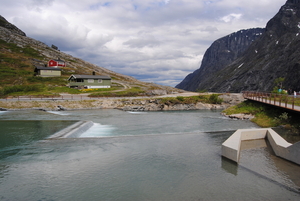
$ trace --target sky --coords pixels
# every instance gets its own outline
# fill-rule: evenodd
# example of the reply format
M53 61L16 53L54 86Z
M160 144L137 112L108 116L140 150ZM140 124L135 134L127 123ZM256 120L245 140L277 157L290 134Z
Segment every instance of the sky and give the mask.
M200 67L204 53L215 40L242 29L265 27L267 22L278 12L281 6L285 4L286 0L262 0L258 1L242 0L111 0L0 0L0 14L9 21L25 32L27 36L45 43L50 46L54 44L63 52L124 75L129 75L142 81L170 86L174 86L181 82L186 76Z

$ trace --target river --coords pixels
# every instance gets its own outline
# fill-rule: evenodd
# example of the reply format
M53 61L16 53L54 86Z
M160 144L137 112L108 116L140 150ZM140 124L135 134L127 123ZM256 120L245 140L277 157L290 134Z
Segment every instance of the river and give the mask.
M0 112L0 200L98 200L111 201L156 200L183 200L187 201L204 200L300 200L300 167L274 156L268 147L246 149L242 151L241 159L238 165L221 157L221 145L236 129L245 128L257 128L257 126L249 121L233 120L220 115L220 111L203 110L195 111L143 112L127 112L110 109L104 110L82 110L51 112L47 112L35 110ZM78 138L64 139L47 139L53 134L79 120L89 120L94 122L94 126Z

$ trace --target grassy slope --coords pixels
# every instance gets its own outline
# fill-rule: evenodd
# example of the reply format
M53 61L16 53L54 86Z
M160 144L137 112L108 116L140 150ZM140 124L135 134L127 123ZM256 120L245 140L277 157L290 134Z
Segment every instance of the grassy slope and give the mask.
M275 107L266 105L262 103L253 102L248 100L238 105L229 108L224 111L224 113L228 115L233 114L243 113L244 114L251 114L255 116L255 118L251 120L258 125L262 127L274 127L283 126L290 129L295 133L300 133L300 115L296 113L290 111Z

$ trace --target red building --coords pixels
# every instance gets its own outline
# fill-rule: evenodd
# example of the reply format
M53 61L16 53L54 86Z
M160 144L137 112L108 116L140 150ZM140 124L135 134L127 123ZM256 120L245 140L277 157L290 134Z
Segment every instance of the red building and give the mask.
M58 59L59 60L50 60L48 63L48 67L66 67L66 62L62 60Z

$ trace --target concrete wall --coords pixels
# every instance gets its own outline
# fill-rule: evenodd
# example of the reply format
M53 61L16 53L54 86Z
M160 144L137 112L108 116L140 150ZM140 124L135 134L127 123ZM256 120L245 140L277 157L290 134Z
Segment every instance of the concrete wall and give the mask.
M291 161L300 165L300 142L293 145L285 140L272 129L239 129L225 141L222 145L222 156L223 156L238 163L239 162L241 146L241 141L248 140L254 140L267 138L270 143L273 150L276 155L287 160Z
M91 121L80 121L76 123L71 125L64 129L54 134L47 139L68 138L75 138L79 137L82 133L86 131L93 126L94 123Z
M61 71L49 70L40 70L38 75L42 77L57 77L61 76Z

